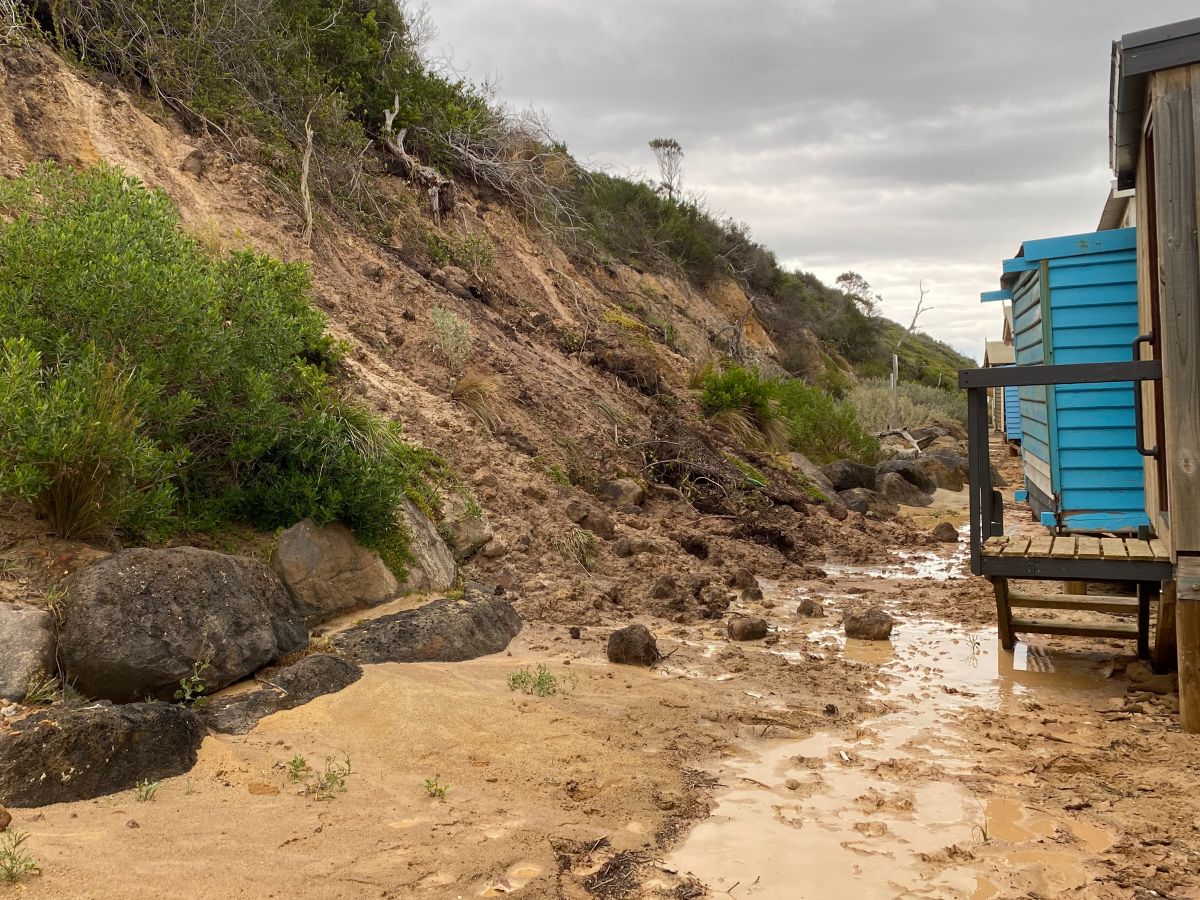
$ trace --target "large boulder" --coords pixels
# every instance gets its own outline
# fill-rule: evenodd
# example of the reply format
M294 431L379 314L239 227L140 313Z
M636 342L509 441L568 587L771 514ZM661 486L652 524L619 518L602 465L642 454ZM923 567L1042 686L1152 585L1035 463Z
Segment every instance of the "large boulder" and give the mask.
M461 599L440 599L417 608L365 621L337 635L333 640L334 647L345 657L363 664L389 662L463 661L502 651L521 630L523 622L510 602L483 585L468 584Z
M899 505L914 507L923 507L931 505L932 501L931 496L903 477L899 472L883 472L878 478L877 485L879 494Z
M947 543L959 543L959 534L957 529L952 523L946 522L939 522L931 532L932 539L938 542Z
M644 625L633 624L613 632L607 642L607 657L611 663L648 667L660 660L660 654L654 637Z
M339 523L318 526L313 519L305 519L280 534L270 561L271 566L290 592L305 620L311 624L324 622L341 612L364 605L377 605L398 595L399 585L394 575L377 554L360 545L349 528Z
M932 449L923 456L924 460L935 460L941 463L962 477L964 485L969 478L969 465L967 455L956 451L944 449ZM989 464L989 471L992 487L1002 487L1008 485L1006 481L993 464Z
M739 617L730 620L727 624L727 636L734 641L747 641L758 640L766 637L768 633L768 624L765 619L758 617Z
M830 463L820 469L839 494L847 490L859 489L876 490L876 472L873 467L850 460L845 459Z
M409 537L409 553L412 559L406 578L398 588L401 594L450 590L457 580L457 565L453 554L431 520L411 500L405 499L400 508L400 517Z
M899 513L899 506L894 502L876 491L864 488L854 488L839 492L839 496L849 510L866 515L871 514L881 518L886 518L894 516Z
M895 459L882 462L876 467L877 477L890 473L897 473L913 485L928 494L933 494L937 487L923 469L919 462L914 459ZM877 490L882 490L877 486Z
M846 508L838 495L838 490L822 469L805 456L796 452L788 453L787 459L797 472L814 490L822 495L820 499L837 515L844 519Z
M65 614L59 632L58 657L64 673L84 695L123 702L151 697L171 700L182 679L198 675L208 693L248 675L272 661L307 645L307 631L290 593L263 562L189 547L155 550L142 548L120 551L72 574L64 582L67 598Z
M23 700L30 677L40 672L50 674L55 672L53 623L50 615L44 610L0 602L0 699Z
M206 726L216 731L231 734L244 734L251 730L260 719L277 711L295 708L323 695L340 691L362 677L362 668L351 661L329 654L312 654L291 665L273 672L263 689L217 698L198 709L197 713Z
M936 488L957 492L961 491L966 483L966 475L956 467L952 468L948 466L941 460L930 457L921 457L916 461L927 478L933 483Z
M846 613L844 617L843 624L846 636L854 639L876 641L888 640L895 624L893 617L879 607L871 607L865 610L857 610Z
M116 706L103 702L80 707L53 708L17 721L0 736L0 803L14 807L34 807L93 798L133 788L138 782L174 776L187 772L196 763L196 753L204 736L204 728L192 710L166 703L135 703Z
M610 502L619 507L633 507L640 506L644 503L646 496L645 490L638 482L630 478L619 478L613 480L602 482L596 492L599 497Z

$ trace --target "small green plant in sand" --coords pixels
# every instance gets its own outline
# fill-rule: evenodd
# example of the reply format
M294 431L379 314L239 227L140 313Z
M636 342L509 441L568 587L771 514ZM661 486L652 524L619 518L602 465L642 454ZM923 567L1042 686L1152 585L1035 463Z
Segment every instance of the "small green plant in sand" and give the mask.
M203 679L205 672L212 666L209 659L195 661L192 674L180 679L180 688L174 692L174 698L180 705L198 707L207 703L208 698L204 696L207 689Z
M546 697L559 693L559 679L544 665L539 664L535 669L525 666L510 674L507 680L510 690L519 691L525 694Z
M28 706L40 706L49 705L64 698L57 679L39 669L30 674L23 701Z
M0 834L0 880L10 883L14 883L24 876L42 874L40 869L33 857L23 848L29 836L23 832L12 830Z
M0 558L0 581L9 581L16 580L18 576L18 567L16 562L10 559L4 558Z
M289 781L293 782L297 782L304 778L311 770L305 757L296 754L286 765Z
M161 781L152 781L145 779L136 784L134 790L135 800L140 803L149 802L153 800L161 785Z
M337 793L345 793L346 789L345 779L353 773L350 760L347 755L342 763L336 762L333 757L326 757L323 772L315 773L313 778L305 785L304 795L320 801L329 801L335 799Z
M429 797L444 801L450 785L441 782L438 776L433 777L425 779L422 783L423 788Z

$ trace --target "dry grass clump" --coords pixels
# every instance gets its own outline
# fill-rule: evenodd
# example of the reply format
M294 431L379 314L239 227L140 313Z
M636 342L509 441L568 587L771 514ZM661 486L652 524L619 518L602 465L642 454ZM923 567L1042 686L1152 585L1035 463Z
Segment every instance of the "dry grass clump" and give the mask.
M495 431L502 425L498 407L498 381L494 376L477 372L469 372L460 377L451 393L451 398L473 414L490 433Z

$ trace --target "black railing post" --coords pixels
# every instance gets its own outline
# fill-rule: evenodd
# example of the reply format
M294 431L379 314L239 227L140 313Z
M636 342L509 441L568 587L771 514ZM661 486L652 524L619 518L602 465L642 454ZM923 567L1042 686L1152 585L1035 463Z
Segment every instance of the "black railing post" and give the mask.
M972 572L977 575L982 574L982 543L991 531L992 486L990 476L990 453L988 434L987 394L984 388L970 388L968 392L968 481L970 509L970 544Z

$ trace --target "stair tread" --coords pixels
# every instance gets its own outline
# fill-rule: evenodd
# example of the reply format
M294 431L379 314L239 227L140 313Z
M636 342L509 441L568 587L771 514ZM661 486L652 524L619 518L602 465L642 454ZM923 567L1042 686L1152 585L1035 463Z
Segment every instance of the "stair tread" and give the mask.
M1085 624L1033 620L1012 619L1011 630L1015 632L1038 634L1053 634L1090 637L1137 638L1139 631L1136 623Z
M1027 594L1012 592L1009 596L1009 607L1014 608L1036 608L1091 611L1122 614L1137 614L1139 607L1139 600L1135 597L1088 595Z

